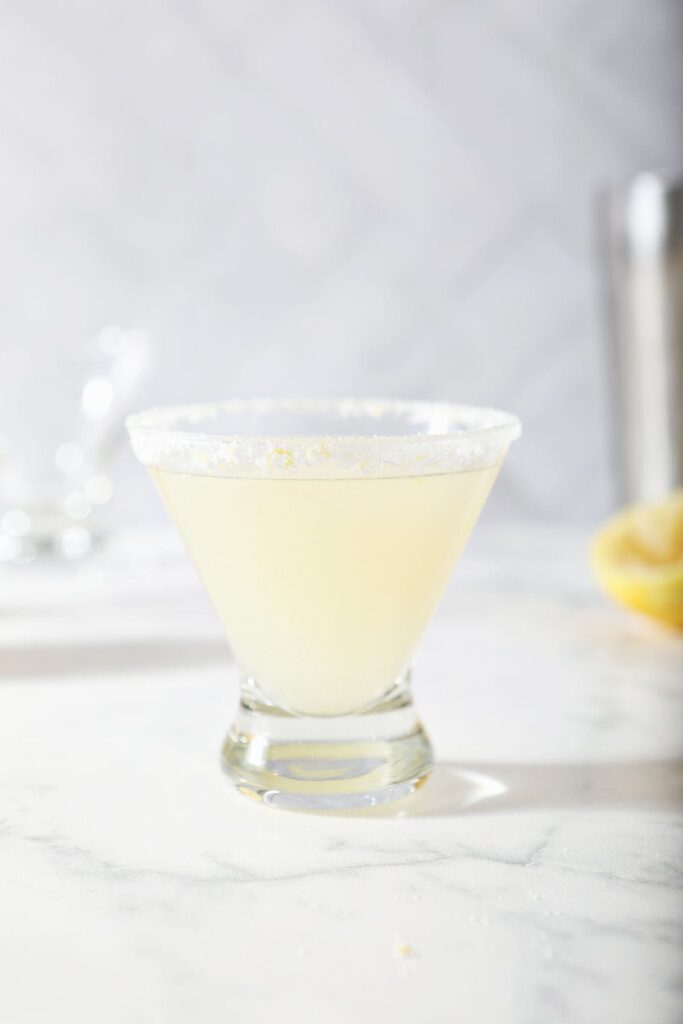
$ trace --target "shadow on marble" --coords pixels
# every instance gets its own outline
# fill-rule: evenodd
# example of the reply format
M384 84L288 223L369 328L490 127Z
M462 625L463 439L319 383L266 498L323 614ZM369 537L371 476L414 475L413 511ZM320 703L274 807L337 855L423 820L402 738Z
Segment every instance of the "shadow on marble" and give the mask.
M46 681L52 679L81 681L85 676L95 679L128 672L145 672L173 669L183 669L225 663L230 659L227 648L222 639L188 637L172 639L167 636L159 638L98 642L87 644L20 645L0 647L0 683L22 680Z
M587 809L605 808L631 810L637 807L673 811L683 809L683 760L672 760L554 763L486 763L471 765L443 762L438 764L425 784L410 798L372 810L373 816L396 818L457 816L462 814L520 811Z

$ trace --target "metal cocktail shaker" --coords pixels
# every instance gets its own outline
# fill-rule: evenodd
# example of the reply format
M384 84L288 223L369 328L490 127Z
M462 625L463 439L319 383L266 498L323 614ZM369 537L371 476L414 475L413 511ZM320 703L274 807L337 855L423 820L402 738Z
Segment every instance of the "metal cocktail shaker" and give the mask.
M613 329L616 353L619 420L617 430L620 453L622 499L630 501L657 498L683 484L683 182L645 172L608 196L608 230Z

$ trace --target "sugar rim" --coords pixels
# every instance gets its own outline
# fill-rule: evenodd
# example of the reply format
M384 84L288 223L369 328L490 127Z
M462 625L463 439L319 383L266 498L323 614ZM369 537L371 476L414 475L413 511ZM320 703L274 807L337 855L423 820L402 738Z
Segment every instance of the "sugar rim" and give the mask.
M174 472L227 477L298 478L379 477L460 471L492 465L501 460L509 444L521 435L521 425L517 416L491 408L416 400L346 399L242 399L155 408L131 415L125 420L134 452L142 464ZM289 413L326 413L338 417L340 426L358 416L380 421L388 415L401 416L413 431L402 434L354 434L296 435L214 434L194 429L177 429L177 423L192 427L209 422L222 413L263 415L274 411Z

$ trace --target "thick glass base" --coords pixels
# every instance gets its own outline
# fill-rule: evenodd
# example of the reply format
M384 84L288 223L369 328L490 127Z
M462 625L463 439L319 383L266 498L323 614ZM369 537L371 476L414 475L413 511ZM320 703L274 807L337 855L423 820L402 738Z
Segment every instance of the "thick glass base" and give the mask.
M404 686L394 691L381 703L362 713L347 716L313 717L292 714L258 700L252 687L244 686L236 720L224 744L222 755L223 768L242 793L279 808L314 811L341 811L376 806L407 796L425 779L433 764L431 744L416 715L408 689Z

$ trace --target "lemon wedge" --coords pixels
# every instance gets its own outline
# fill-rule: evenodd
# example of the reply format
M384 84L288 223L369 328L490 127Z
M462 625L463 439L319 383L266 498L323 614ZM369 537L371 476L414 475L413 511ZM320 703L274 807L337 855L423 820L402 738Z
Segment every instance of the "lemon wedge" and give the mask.
M630 506L606 523L593 540L591 547L591 562L600 585L614 600L630 609L640 612L671 626L683 629L683 490L678 490L662 501Z

